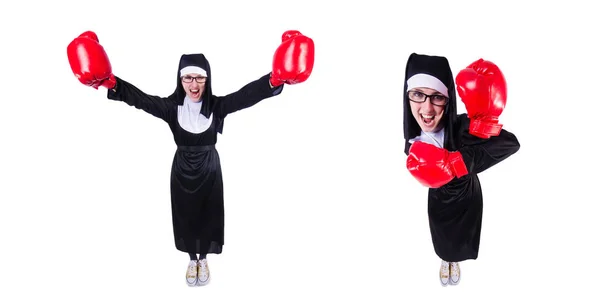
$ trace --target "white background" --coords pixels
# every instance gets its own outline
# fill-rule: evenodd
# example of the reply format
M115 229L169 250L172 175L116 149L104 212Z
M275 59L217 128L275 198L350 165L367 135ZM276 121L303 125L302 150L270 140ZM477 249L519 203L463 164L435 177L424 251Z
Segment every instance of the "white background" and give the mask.
M479 1L414 1L398 4L391 1L358 1L340 6L324 1L166 1L154 2L108 1L28 1L3 3L0 11L2 111L1 116L0 306L5 307L186 307L386 307L417 306L504 307L509 304L540 305L555 303L580 307L594 304L600 279L598 246L597 153L597 120L599 55L596 30L600 28L596 11L582 1L551 1L536 5L523 1L484 5ZM281 95L229 116L217 146L222 160L226 206L226 243L222 255L209 257L213 282L204 288L187 288L184 279L188 256L174 248L170 211L169 176L175 146L167 124L124 103L106 100L106 91L85 87L72 75L65 51L69 42L85 30L95 31L110 58L114 73L151 94L166 96L174 91L179 57L183 53L204 53L212 65L214 94L225 95L271 71L272 56L284 31L295 28L313 39L316 47L315 69L306 83L286 87ZM462 262L463 277L460 286L441 288L438 277L439 261L433 250L427 222L427 191L406 172L402 123L402 93L406 60L411 52L447 56L455 73L481 57L499 64L508 82L508 101L500 122L520 139L521 151L480 175L484 196L484 218L479 260Z

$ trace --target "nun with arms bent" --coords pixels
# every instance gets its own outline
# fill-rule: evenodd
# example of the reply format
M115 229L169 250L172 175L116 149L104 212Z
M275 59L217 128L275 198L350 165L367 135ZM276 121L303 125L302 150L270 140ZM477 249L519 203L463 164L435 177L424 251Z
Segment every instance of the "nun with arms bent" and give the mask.
M459 262L470 259L477 259L478 255L482 222L483 200L478 174L506 159L518 151L520 145L515 135L505 130L498 120L506 104L506 84L503 74L494 63L480 59L459 72L456 78L456 89L450 65L445 57L424 55L412 53L407 61L404 89L404 127L406 166L411 175L429 189L428 198L428 213L430 230L435 252L442 260L439 275L442 285L457 285L460 280ZM457 115L457 101L455 91L460 95L468 114Z

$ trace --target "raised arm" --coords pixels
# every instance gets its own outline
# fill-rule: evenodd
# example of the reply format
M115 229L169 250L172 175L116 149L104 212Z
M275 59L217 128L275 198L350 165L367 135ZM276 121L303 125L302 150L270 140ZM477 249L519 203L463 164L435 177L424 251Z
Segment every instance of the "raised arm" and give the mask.
M154 116L167 121L171 115L175 110L176 105L167 99L152 95L148 95L136 87L120 78L115 76L116 84L113 88L108 90L107 98L113 100L122 101L129 105L142 110Z
M253 106L262 100L280 94L283 88L283 85L276 87L271 87L269 82L270 74L267 74L256 80L249 83L237 91L222 97L215 97L219 103L216 107L222 116Z
M468 171L468 173L480 173L506 159L517 152L520 148L520 145L515 135L503 128L497 136L492 136L485 140L481 140L481 142L474 142L463 146L458 150L461 154Z
M281 39L281 43L274 53L271 73L264 76L248 84L236 92L223 97L215 97L221 103L217 106L224 116L228 114L251 106L266 98L280 94L284 84L291 85L301 83L307 80L311 74L314 64L314 43L312 39L295 30L288 30L283 33Z
M507 96L507 86L503 73L497 65L490 61L479 58L457 74L456 83L458 93L465 105L468 116L464 115L460 118L461 147L459 149L469 173L479 173L504 160L519 150L520 145L515 135L503 129L503 125L499 123L499 118L505 107Z
M109 99L123 101L130 105L143 110L161 119L166 120L175 105L165 99L154 96L147 95L132 85L116 77L112 72L112 67L109 59L102 45L100 45L97 35L92 31L86 31L73 40L67 47L67 54L72 71L81 83L97 90L100 87L108 88L108 92L107 96Z

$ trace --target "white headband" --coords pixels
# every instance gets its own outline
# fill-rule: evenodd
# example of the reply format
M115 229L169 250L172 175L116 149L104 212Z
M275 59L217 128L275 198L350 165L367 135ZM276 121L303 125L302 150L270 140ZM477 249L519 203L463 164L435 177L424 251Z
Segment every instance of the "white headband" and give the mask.
M419 87L424 87L433 89L441 93L448 98L448 88L437 78L428 74L424 74L420 73L422 74L417 74L410 77L407 81L408 90Z
M203 69L199 67L195 66L187 66L180 70L180 76L184 76L184 75L193 73L201 75L203 77L208 77L207 74L207 72Z

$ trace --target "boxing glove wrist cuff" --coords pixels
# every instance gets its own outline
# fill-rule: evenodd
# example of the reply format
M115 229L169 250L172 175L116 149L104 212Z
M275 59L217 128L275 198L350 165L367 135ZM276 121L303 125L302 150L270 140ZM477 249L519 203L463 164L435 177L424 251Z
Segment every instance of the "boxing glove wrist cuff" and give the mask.
M102 81L101 86L105 87L109 89L111 89L115 88L116 84L116 80L115 76L111 74L109 78Z
M469 131L471 134L481 138L489 138L492 136L498 136L502 129L503 125L498 123L498 120L488 119L473 119L470 123Z
M457 151L455 152L450 152L448 157L450 164L453 168L454 174L457 178L459 178L467 174L468 174L468 170L464 161L461 153Z
M278 87L283 84L285 82L279 79L274 77L272 72L269 81L271 86L274 87Z

